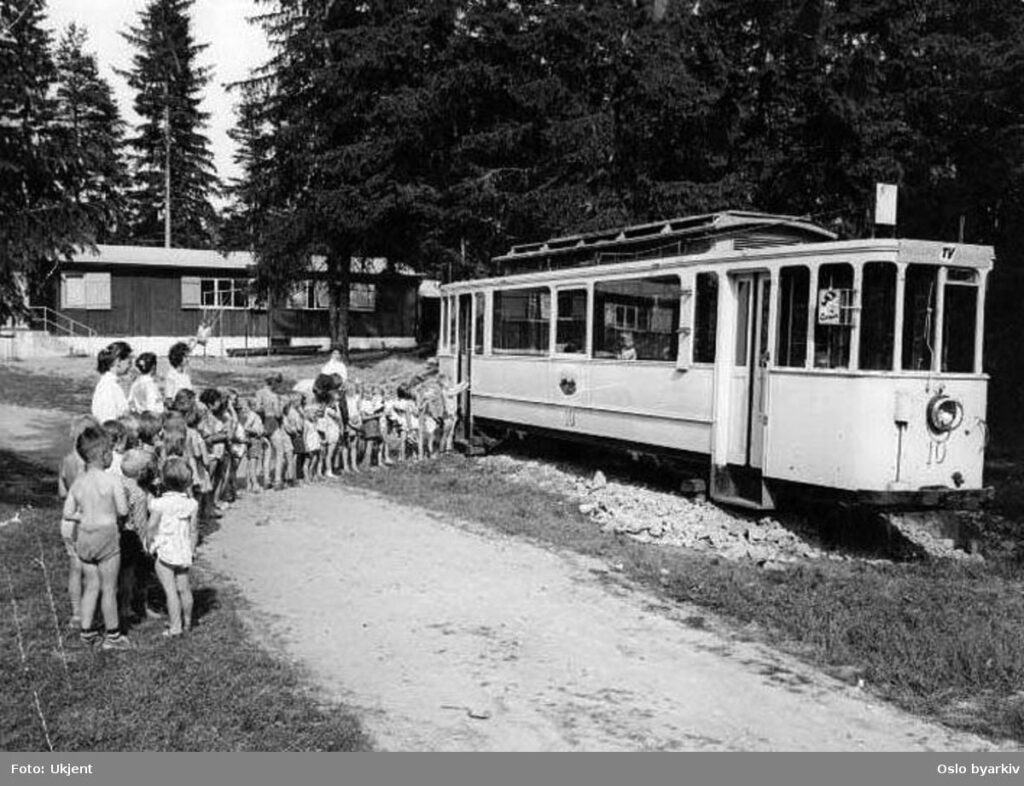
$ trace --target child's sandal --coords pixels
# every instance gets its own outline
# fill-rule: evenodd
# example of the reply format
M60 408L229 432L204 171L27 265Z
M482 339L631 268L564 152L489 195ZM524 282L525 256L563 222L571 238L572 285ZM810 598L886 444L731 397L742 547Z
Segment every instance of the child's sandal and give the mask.
M183 636L184 631L172 631L171 629L167 629L162 632L162 637L166 638L170 638L179 637Z

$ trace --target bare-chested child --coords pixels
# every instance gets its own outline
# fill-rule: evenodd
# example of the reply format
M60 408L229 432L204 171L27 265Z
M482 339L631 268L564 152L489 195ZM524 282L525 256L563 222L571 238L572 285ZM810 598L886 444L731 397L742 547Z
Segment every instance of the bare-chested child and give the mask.
M81 565L76 552L74 540L76 521L72 520L62 519L61 526L61 535L69 558L68 591L72 612L70 627L74 630L81 630L81 602L83 575ZM88 427L100 428L99 422L90 415L75 418L71 426L70 434L73 445L72 449L62 460L58 476L58 493L62 502L67 499L71 487L79 475L85 472L85 462L77 450L77 438Z
M127 637L121 634L117 602L117 584L120 565L120 543L119 520L129 513L122 478L106 471L112 461L112 446L109 436L102 428L86 427L76 441L77 450L85 462L85 471L76 478L65 501L63 515L65 520L74 522L73 539L84 577L84 587L81 600L82 641L90 645L98 642L101 634L93 628L93 619L98 602L101 609L105 628L102 649L125 649L131 646Z

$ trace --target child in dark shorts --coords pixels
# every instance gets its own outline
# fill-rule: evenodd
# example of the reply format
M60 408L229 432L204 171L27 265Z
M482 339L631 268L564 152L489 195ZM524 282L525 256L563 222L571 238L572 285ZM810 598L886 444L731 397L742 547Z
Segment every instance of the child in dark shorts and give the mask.
M119 520L128 515L128 505L122 478L107 471L112 461L112 443L103 428L88 427L78 436L76 446L86 465L86 469L72 484L63 508L63 519L74 523L73 530L76 553L81 563L85 582L81 602L82 626L81 639L88 644L99 642L100 634L92 628L96 605L100 605L105 627L104 649L124 649L131 646L127 638L121 634L116 592L120 563L120 541Z
M119 608L124 616L130 618L141 618L146 612L144 600L149 583L148 579L153 569L151 560L147 560L144 539L147 535L149 519L149 495L145 489L149 486L154 465L151 455L145 450L137 448L128 451L122 459L123 482L128 506L128 515L120 535L121 557L121 566L119 578Z

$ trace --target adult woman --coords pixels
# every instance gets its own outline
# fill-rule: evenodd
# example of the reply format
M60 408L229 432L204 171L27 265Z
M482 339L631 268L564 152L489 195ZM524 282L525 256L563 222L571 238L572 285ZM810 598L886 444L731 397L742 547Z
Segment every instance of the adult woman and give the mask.
M118 378L126 373L130 366L132 349L125 341L115 341L97 354L97 369L101 376L94 391L91 409L93 416L101 423L111 420L115 420L129 413L128 402Z
M177 342L169 349L168 358L170 367L165 378L165 386L164 395L169 400L173 400L179 390L194 390L188 370L188 360L190 353L190 346L184 342Z
M342 354L339 348L334 348L330 354L330 358L321 369L321 374L329 376L336 375L340 377L342 382L346 382L348 378L347 375L347 369L342 359Z
M128 402L130 410L134 413L150 412L156 415L162 415L164 411L164 401L158 384L154 376L157 360L155 354L148 351L139 355L135 362L139 375L132 385L128 395Z

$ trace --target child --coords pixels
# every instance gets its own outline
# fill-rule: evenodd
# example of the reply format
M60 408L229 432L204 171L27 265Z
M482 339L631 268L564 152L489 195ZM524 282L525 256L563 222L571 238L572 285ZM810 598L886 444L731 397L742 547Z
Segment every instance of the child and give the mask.
M117 476L121 477L121 464L122 458L127 448L128 432L124 424L118 420L110 420L103 423L103 428L110 439L112 451L112 460L108 471Z
M226 399L217 388L206 388L200 395L200 401L205 410L197 428L205 441L208 454L207 469L211 482L210 498L205 509L207 514L219 518L221 512L217 504L223 499L228 471L229 459L227 445L231 438L226 421Z
M301 406L302 398L298 393L289 396L285 405L283 417L283 430L288 438L284 444L285 466L286 479L290 485L296 485L298 481L298 468L304 460L305 449L304 430L304 420L302 416Z
M442 426L443 410L443 404L441 400L440 393L435 385L425 383L418 388L417 396L420 424L425 455L429 458L434 456L437 448L437 436Z
M303 434L305 452L305 459L303 469L303 475L309 481L318 479L322 458L321 453L322 443L317 426L320 416L319 406L311 404L304 409Z
M399 399L394 385L388 384L384 389L384 421L386 425L383 441L384 464L388 465L392 464L394 455L391 448L397 448L401 460L405 460L405 445L406 437L405 433L407 422L405 408L405 402Z
M213 486L209 470L212 460L205 440L199 430L203 416L199 407L195 407L187 414L185 436L184 457L188 464L192 483L192 495L198 502L203 515L209 518L220 518L222 514L213 503Z
M397 398L400 404L399 411L404 412L405 422L404 431L405 439L401 448L401 457L404 461L408 447L415 447L417 460L421 460L423 456L423 443L420 422L419 409L414 396L406 385L400 385L397 390Z
M383 398L376 387L368 385L364 387L361 405L361 413L363 428L363 435L366 445L366 451L364 457L364 467L370 468L375 458L378 466L382 466L383 448L383 436L381 426L381 418L383 414L384 405Z
M255 493L261 491L259 476L263 470L265 431L263 423L259 415L255 410L253 399L239 399L239 424L245 436L246 457L245 461L246 471L246 490Z
M186 461L177 457L168 459L163 476L164 495L150 502L149 540L151 553L155 556L156 572L166 596L170 628L162 635L179 636L192 627L193 598L188 577L198 540L198 503L186 494L193 484L191 471Z
M70 625L72 629L81 630L81 603L83 576L81 563L77 556L74 540L75 521L62 518L61 527L61 536L69 559L68 592L72 610ZM58 477L58 492L60 500L65 501L75 480L86 470L86 462L75 447L62 460ZM73 419L70 434L72 442L76 446L80 434L87 428L100 429L100 424L91 416L83 416Z
M441 374L439 381L440 393L444 411L443 420L442 445L442 452L451 452L454 447L454 437L455 429L459 416L458 396L470 387L466 381L456 385L452 385L447 375Z
M338 446L341 440L341 416L338 404L339 395L338 390L333 390L327 404L323 407L323 412L318 423L318 429L321 433L324 445L322 468L322 473L325 477L332 478L336 477L335 470L337 463ZM342 463L348 463L344 456L345 452L343 448L342 453Z
M92 645L99 640L100 634L92 628L96 605L100 604L105 627L105 636L101 647L106 650L126 649L132 644L120 631L116 591L120 562L120 549L118 520L129 513L124 487L120 478L107 471L112 461L112 448L109 436L103 428L88 427L82 431L76 442L77 450L85 461L86 469L73 483L64 504L63 518L71 522L76 554L81 563L85 582L81 598L82 642Z
M148 534L148 515L149 497L144 488L149 485L152 466L150 453L137 448L128 451L122 461L123 482L128 509L128 515L120 537L121 557L121 568L119 578L119 607L126 617L141 617L145 610L143 600L145 596L146 573L144 541Z
M349 459L348 468L353 472L358 472L358 462L360 443L362 436L362 418L361 414L362 404L358 386L351 382L345 384L344 391L345 395L341 403L345 408L345 413L343 417L347 425L345 434Z

